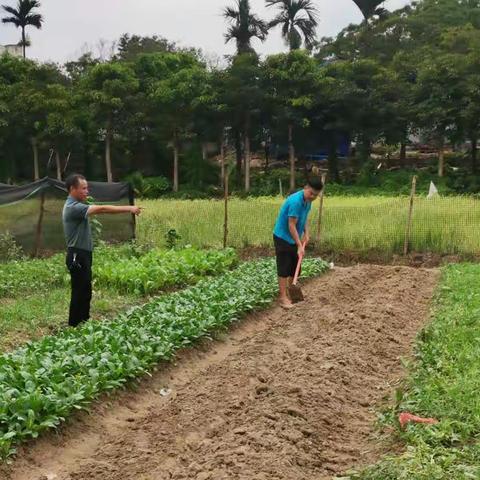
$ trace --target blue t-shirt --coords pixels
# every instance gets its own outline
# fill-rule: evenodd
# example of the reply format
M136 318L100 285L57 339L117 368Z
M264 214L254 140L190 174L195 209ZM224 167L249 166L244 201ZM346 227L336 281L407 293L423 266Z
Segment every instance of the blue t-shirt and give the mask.
M289 217L298 218L296 226L300 238L303 235L308 215L312 206L311 202L306 202L304 198L304 192L302 190L289 196L282 206L275 225L274 232L273 232L275 236L280 238L291 244L295 244L295 241L291 235L289 229Z

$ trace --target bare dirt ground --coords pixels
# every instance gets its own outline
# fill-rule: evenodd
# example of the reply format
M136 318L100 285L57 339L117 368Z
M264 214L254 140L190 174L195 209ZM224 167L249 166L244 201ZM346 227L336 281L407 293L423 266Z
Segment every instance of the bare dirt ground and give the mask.
M7 480L165 480L169 479L200 480L318 480L329 479L351 468L375 461L382 452L382 446L372 438L375 407L391 394L395 384L404 375L399 358L410 355L415 335L428 319L429 303L439 275L438 270L402 267L359 265L335 270L305 286L306 301L289 312L276 308L249 317L218 339L181 354L175 364L164 366L136 391L123 392L112 400L99 402L89 414L81 414L56 434L49 434L22 449L12 466L0 468L0 478Z

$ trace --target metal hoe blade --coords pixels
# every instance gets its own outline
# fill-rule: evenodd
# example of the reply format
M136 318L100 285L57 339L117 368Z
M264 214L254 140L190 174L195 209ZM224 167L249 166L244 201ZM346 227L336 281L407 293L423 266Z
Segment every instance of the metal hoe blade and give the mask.
M301 287L298 285L291 285L289 288L289 295L292 302L292 303L296 303L300 302L304 300L304 296Z

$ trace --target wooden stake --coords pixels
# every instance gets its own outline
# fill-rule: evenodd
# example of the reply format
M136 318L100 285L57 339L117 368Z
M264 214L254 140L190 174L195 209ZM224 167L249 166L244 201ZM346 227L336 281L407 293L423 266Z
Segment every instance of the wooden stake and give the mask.
M223 135L222 134L220 151L221 159L221 179L220 177L221 183L221 188L225 189L225 183L224 185L225 177L225 143Z
M135 240L136 238L136 232L137 222L136 215L132 213L131 217L132 239ZM129 205L134 207L135 203L135 192L132 184L130 182L129 184Z
M326 173L322 174L322 182L324 186L320 194L320 199L319 214L317 226L316 238L315 240L317 248L318 249L320 248L321 228L322 224L322 220L324 201L324 196L326 180Z
M228 206L229 184L229 175L228 171L230 162L228 162L224 169L224 177L223 181L224 185L224 229L223 248L227 248L228 236Z
M407 255L409 250L410 238L411 226L413 214L414 199L416 191L416 186L417 176L414 175L412 179L412 183L410 199L408 219L407 222L405 234L404 248L403 255Z
M34 257L38 257L39 251L40 253L42 234L43 220L45 209L45 192L42 192L40 202L40 211L39 218L37 223L36 232L35 242L34 253L33 252Z

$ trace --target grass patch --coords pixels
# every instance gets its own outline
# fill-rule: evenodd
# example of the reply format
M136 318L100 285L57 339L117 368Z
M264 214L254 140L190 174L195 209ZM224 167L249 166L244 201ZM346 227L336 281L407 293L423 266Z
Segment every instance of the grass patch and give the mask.
M409 197L399 197L372 196L366 197L329 197L327 187L322 224L321 250L326 251L335 251L367 253L371 251L379 251L389 254L402 253L409 208ZM472 197L451 196L432 199L420 197L415 200L411 236L412 251L445 254L480 254L480 200ZM181 243L204 247L221 247L223 242L224 205L221 200L162 200L141 201L145 210L138 223L138 237L141 242L164 246L164 236L171 228L181 235ZM272 231L283 199L278 196L246 199L232 198L229 203L228 245L238 248L250 246L267 247L272 245ZM319 206L315 201L310 218L312 232L316 231Z
M67 326L70 292L69 288L56 288L40 294L32 293L21 298L0 298L0 352L9 351L18 347L28 341L35 340L58 331ZM103 320L113 318L119 313L132 306L144 301L143 297L131 294L121 294L112 290L95 289L91 308L92 320Z

